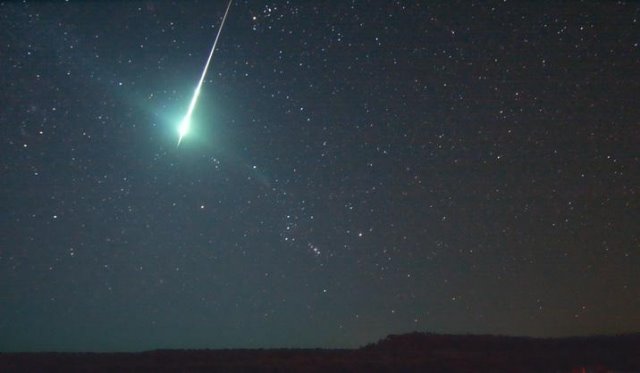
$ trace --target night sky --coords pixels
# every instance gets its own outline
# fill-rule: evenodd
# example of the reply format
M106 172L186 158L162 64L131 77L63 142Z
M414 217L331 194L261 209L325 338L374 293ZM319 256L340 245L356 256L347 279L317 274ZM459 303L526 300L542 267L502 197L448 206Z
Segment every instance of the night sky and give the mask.
M134 351L161 348L358 347L388 335L413 331L553 336L640 332L640 5L636 2L535 2L285 1L239 0L232 4L192 118L192 130L177 147L179 124L188 107L226 7L226 1L0 3L0 351Z

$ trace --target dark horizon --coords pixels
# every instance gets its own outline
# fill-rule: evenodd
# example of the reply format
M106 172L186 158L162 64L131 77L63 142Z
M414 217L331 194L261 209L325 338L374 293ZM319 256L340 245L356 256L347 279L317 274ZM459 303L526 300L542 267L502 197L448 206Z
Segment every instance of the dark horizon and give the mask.
M135 371L187 371L257 372L325 372L330 371L353 372L423 372L427 371L450 372L550 372L630 372L640 370L640 356L636 353L640 347L640 334L623 336L552 339L541 339L494 336L442 335L419 333L412 333L403 335L391 335L381 340L358 349L259 349L189 350L157 350L134 353L30 353L0 354L0 370L7 371Z
M336 1L331 2L239 0L232 3L194 110L188 109L228 1L159 1L111 2L0 2L0 207L0 351L58 350L137 351L159 348L292 347L355 348L388 336L422 330L448 334L520 335L537 337L627 333L640 330L640 103L640 4L633 2L472 2ZM190 131L183 135L179 124L191 115Z
M390 334L383 337L360 346L352 347L332 347L310 346L306 347L292 346L275 346L266 348L262 347L244 347L240 346L234 347L210 348L205 347L199 348L167 348L159 347L141 350L123 350L103 351L81 350L48 350L18 351L0 351L0 354L12 355L17 354L94 354L138 354L160 352L205 351L281 351L286 350L309 351L350 351L365 350L373 348L395 338L410 338L417 335L424 338L432 338L436 339L443 338L462 339L466 338L506 340L518 340L532 342L562 342L600 340L631 339L636 339L640 342L640 332L634 332L619 334L607 334L579 335L552 337L537 337L517 335L473 334L450 334L436 333L425 331L415 331L411 332L398 334Z

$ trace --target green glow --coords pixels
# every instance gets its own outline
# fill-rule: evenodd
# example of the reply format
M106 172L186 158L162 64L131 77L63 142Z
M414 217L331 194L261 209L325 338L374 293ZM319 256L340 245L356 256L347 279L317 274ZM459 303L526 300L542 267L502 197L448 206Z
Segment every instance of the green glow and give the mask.
M184 137L189 133L191 120L190 119L185 117L182 121L178 129L179 135L178 146L181 142Z
M185 116L181 122L178 129L179 135L178 146L179 146L184 136L188 134L191 124L191 118L200 94L201 87L203 82L202 78L196 88L187 112Z
M179 134L178 145L179 146L183 138L189 131L191 123L191 117L196 105L204 81L218 41L232 2L232 0L229 0L228 4L219 28L218 29L213 45L211 49L205 65L186 114L179 126L178 131Z

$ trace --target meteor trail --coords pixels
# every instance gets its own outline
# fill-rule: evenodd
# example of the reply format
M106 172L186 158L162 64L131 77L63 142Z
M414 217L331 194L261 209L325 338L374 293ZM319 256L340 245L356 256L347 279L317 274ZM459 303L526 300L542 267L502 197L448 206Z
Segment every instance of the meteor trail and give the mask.
M197 102L201 89L203 83L209 66L213 56L215 49L232 2L232 0L229 0L227 7L222 20L209 55L201 76L190 103L186 114L182 120L178 128L179 136L178 142L177 146L179 146L184 136L189 132L191 121L191 117Z

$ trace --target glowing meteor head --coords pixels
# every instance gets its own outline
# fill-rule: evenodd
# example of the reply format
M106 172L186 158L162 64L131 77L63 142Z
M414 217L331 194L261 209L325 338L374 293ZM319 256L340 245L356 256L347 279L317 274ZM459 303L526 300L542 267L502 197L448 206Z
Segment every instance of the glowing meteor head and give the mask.
M189 132L190 122L189 118L185 118L181 123L179 127L179 134L181 138L183 137Z
M190 117L186 116L182 121L179 126L178 131L179 135L178 146L184 137L188 134L190 127Z

